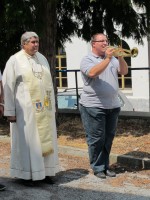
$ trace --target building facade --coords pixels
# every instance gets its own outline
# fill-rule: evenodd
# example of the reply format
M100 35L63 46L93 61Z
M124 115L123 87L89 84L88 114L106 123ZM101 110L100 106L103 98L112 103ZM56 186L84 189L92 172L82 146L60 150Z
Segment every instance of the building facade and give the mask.
M129 66L129 74L125 76L119 77L118 81L119 81L120 90L124 93L131 103L135 111L150 112L150 73L149 69L144 69L149 67L149 43L147 38L143 38L144 44L140 45L131 39L126 40L122 40L123 48L127 46L127 49L132 49L133 47L137 47L139 51L137 57L133 58L126 58ZM57 58L57 69L62 70L70 70L69 72L63 71L65 72L58 72L57 76L58 82L58 88L76 88L76 79L75 74L72 70L80 70L80 64L81 60L85 55L89 53L91 49L91 45L85 41L77 37L73 37L71 42L66 42L63 51L60 51ZM83 83L82 82L80 71L78 71L77 76L78 88L82 88ZM66 61L61 62L63 59ZM61 59L62 56L62 60Z

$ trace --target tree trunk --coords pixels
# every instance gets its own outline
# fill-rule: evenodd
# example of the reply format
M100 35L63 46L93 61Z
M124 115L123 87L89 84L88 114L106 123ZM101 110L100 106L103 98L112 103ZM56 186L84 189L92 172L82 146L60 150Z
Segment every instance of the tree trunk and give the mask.
M57 0L41 0L40 5L38 5L40 14L39 12L38 14L39 20L39 25L38 23L40 34L40 51L47 59L50 65L51 74L52 76L55 94L55 99L57 96L56 77L56 34L57 30L56 13L56 6ZM56 111L57 109L57 98L56 100Z

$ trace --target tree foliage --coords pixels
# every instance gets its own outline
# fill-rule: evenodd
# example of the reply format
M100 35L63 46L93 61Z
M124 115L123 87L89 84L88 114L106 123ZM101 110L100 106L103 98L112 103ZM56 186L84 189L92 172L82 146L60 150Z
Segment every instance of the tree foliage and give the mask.
M87 41L91 40L90 39L92 34L99 32L104 32L108 35L111 42L115 43L118 37L116 33L119 29L121 37L132 38L139 43L143 44L143 37L148 35L149 31L148 20L150 16L150 1L144 0L132 0L134 1L129 0L123 1L125 0L87 0L73 1L69 0L67 1L63 0L59 0L59 6L57 11L60 20L58 22L58 29L63 30L61 26L62 26L62 22L68 15L70 16L68 24L68 27L65 27L65 30L68 30L67 39L69 39L69 33L74 34L74 32L80 37L81 37ZM64 35L64 31L60 36L62 42L65 40ZM75 27L75 29L71 28ZM136 11L135 9L136 6Z
M115 31L120 31L121 36L124 38L132 38L139 43L143 43L143 37L148 36L150 30L149 26L150 12L150 1L146 0L81 0L39 0L41 1L33 0L1 0L0 4L0 66L3 70L8 57L20 49L20 37L23 32L28 31L36 31L40 37L40 50L48 59L51 65L54 77L55 65L55 61L56 46L58 47L63 45L65 41L70 40L71 36L76 35L87 41L90 41L91 35L98 32L105 32L108 36L111 42L114 43L118 40L118 35Z

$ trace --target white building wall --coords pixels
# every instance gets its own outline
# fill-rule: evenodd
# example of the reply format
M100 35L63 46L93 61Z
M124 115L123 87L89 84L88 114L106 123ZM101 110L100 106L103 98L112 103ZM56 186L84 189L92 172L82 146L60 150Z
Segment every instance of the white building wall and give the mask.
M132 77L132 96L127 96L130 101L132 104L136 112L137 111L149 111L149 70L133 70L131 71ZM130 39L126 41L129 45L131 50L133 47L137 47L139 51L138 56L134 58L131 58L131 68L145 68L149 67L148 60L148 43L146 38L143 39L144 43L143 45L139 45L135 43L136 42Z
M72 40L72 44L71 42L67 42L65 45L65 48L67 60L67 69L69 70L73 69L72 70L76 69L80 70L80 63L82 58L90 52L91 48L90 44L76 37L73 37ZM72 72L68 72L68 87L70 88L74 88L75 86L75 74ZM78 77L78 87L82 87L83 85L81 76L80 72L77 73Z
M131 75L132 73L132 90L129 96L128 94L127 96L136 111L149 111L149 70L132 70ZM72 37L72 43L68 42L65 44L65 48L67 59L67 69L80 69L80 63L82 58L89 53L91 49L91 45L83 40L80 39L76 37ZM139 51L138 56L134 58L131 58L131 68L135 68L148 67L148 43L146 37L144 40L144 45L139 45L134 41L131 39L125 40L128 44L131 50L133 47L137 47ZM69 72L68 75L68 88L75 88L75 75L73 72ZM78 72L78 87L82 87L83 84L82 81L80 72Z

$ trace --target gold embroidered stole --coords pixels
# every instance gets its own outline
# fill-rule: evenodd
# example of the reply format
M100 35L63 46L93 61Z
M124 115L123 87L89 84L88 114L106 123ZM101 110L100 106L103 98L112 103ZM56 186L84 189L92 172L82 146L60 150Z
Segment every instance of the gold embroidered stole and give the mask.
M33 106L33 111L35 114L35 119L41 144L42 152L43 156L53 153L52 135L53 135L54 128L53 119L55 114L54 107L54 94L52 80L50 72L48 67L46 66L47 64L43 58L41 57L40 59L40 54L38 54L38 59L40 62L42 69L43 73L41 79L38 79L34 74L32 70L32 66L28 66L30 65L30 63L28 59L23 50L16 55L16 56L20 66L24 68L23 78L23 82L27 85L31 98L31 99Z

